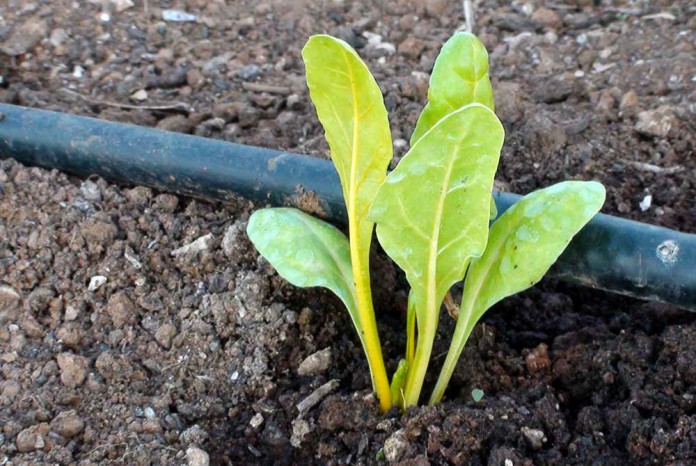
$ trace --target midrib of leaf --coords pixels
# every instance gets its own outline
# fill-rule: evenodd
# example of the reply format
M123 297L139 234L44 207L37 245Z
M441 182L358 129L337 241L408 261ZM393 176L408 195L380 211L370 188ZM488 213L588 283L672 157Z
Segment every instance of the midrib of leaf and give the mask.
M447 188L449 184L456 157L460 150L462 142L455 146L446 170L442 188L438 202L429 246L427 287L426 294L426 312L433 315L425 315L423 319L416 318L417 326L423 325L423 329L419 328L419 335L414 362L408 373L407 377L404 403L406 407L417 404L431 354L438 319L437 308L437 269L438 247L444 203L447 196Z
M353 277L356 291L357 309L365 344L365 351L367 355L373 381L374 388L378 393L382 410L386 411L392 404L390 388L384 365L375 319L370 286L369 267L366 263L369 259L370 238L366 240L363 236L362 223L367 221L363 218L358 218L357 198L359 183L357 179L357 161L359 154L358 147L360 143L359 126L360 122L358 90L356 84L355 75L346 51L342 49L341 54L343 59L346 63L347 72L351 87L353 103L353 119L351 157L351 162L347 203L349 222L349 238Z
M430 241L428 269L429 273L428 280L428 302L427 310L433 310L437 305L436 301L437 295L437 282L436 278L437 270L438 248L442 217L444 208L444 204L448 194L448 189L454 164L461 147L461 142L455 146L446 171L444 180L435 215L435 219L432 233Z
M477 61L477 52L476 43L472 48L472 61L474 64L474 74L473 93L473 97L474 101L476 101L477 91L480 79L478 78Z

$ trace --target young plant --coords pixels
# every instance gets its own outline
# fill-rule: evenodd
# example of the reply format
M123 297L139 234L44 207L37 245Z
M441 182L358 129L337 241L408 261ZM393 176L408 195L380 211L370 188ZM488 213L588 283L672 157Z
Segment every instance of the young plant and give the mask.
M604 187L594 182L564 182L528 195L502 214L489 230L489 221L498 215L491 191L504 137L504 129L494 113L486 50L474 35L460 32L447 41L435 62L427 102L411 139L411 149L387 177L386 170L392 156L390 129L382 96L369 70L350 46L329 36L313 36L303 50L310 94L322 123L341 182L349 220L349 238L332 226L292 208L262 209L252 214L247 231L258 250L289 282L297 286L323 286L333 291L348 309L368 359L374 389L384 411L394 404L405 408L418 403L428 367L443 300L458 317L453 339L430 402L439 403L472 328L491 305L538 282L578 231L597 213L604 201ZM408 302L406 354L389 384L381 351L370 289L369 250L375 223L378 240L389 256L403 269L411 289ZM465 279L462 303L458 311L449 294L451 286Z

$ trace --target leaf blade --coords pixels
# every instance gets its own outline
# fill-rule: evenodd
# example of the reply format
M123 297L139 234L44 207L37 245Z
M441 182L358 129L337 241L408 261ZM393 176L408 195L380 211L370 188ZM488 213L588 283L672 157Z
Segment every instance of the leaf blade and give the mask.
M428 90L428 102L420 115L410 142L412 146L433 126L446 115L464 106L478 102L494 110L493 92L488 73L489 67L487 50L474 34L466 32L460 32L452 36L443 46L435 62Z
M473 328L484 313L494 304L504 298L530 287L540 280L564 250L570 241L601 208L605 199L605 188L598 182L566 181L529 194L505 211L492 226L486 251L480 258L473 260L467 275L460 314L448 353L430 400L431 405L440 402L460 355Z
M467 281L470 285L465 285L464 294L476 294L481 304L474 307L473 317L479 316L495 303L506 297L519 292L537 283L561 254L575 234L599 211L605 200L605 188L598 182L566 181L531 193L513 205L492 226L489 238L489 246L482 257L472 262Z
M386 178L386 169L392 157L391 135L387 113L379 87L365 64L351 47L343 41L326 35L311 36L301 53L306 67L308 88L319 119L324 128L332 159L338 171L349 215L356 224L359 248L369 254L369 245L374 224L366 219L367 213L377 191Z
M456 111L441 120L416 144L389 175L372 206L371 218L377 221L377 235L384 249L405 272L414 294L420 329L421 314L426 309L425 298L427 292L425 282L435 280L439 304L453 283L463 278L468 257L481 255L485 249L490 213L489 198L504 136L502 125L491 110L480 104L473 104ZM437 263L433 271L432 264L433 260Z
M247 235L261 255L269 261L280 275L293 285L300 287L324 287L335 293L347 308L362 341L363 337L362 327L357 310L357 299L353 282L348 239L337 229L331 225L294 208L271 208L258 210L250 217L247 228Z

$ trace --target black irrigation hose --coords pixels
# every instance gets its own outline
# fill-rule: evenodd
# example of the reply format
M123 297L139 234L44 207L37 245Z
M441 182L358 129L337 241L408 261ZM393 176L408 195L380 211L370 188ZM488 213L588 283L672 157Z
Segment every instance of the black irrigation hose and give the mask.
M118 183L141 185L198 197L229 201L233 191L255 202L298 206L336 222L346 222L339 180L331 163L317 158L214 140L64 114L0 104L0 158L13 158L24 164L52 168L85 177L95 174ZM639 298L666 301L696 312L696 235L684 233L601 214L595 217L576 237L551 271L552 275L563 280ZM518 200L520 196L498 192L495 197L501 212Z

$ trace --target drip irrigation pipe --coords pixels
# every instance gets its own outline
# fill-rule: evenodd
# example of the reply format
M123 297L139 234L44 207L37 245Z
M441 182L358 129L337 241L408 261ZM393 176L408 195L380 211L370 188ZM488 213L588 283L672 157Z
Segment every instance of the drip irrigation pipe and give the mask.
M204 138L59 113L0 104L0 158L13 158L24 164L62 171L83 177L97 175L116 183L145 186L202 198L229 201L235 193L259 203L280 206L295 206L337 223L345 223L346 219L339 179L331 163L318 158ZM599 214L575 237L566 251L550 271L551 275L562 280L648 300L658 300L696 311L696 236L607 215ZM498 208L501 213L521 197L515 194L495 193Z

